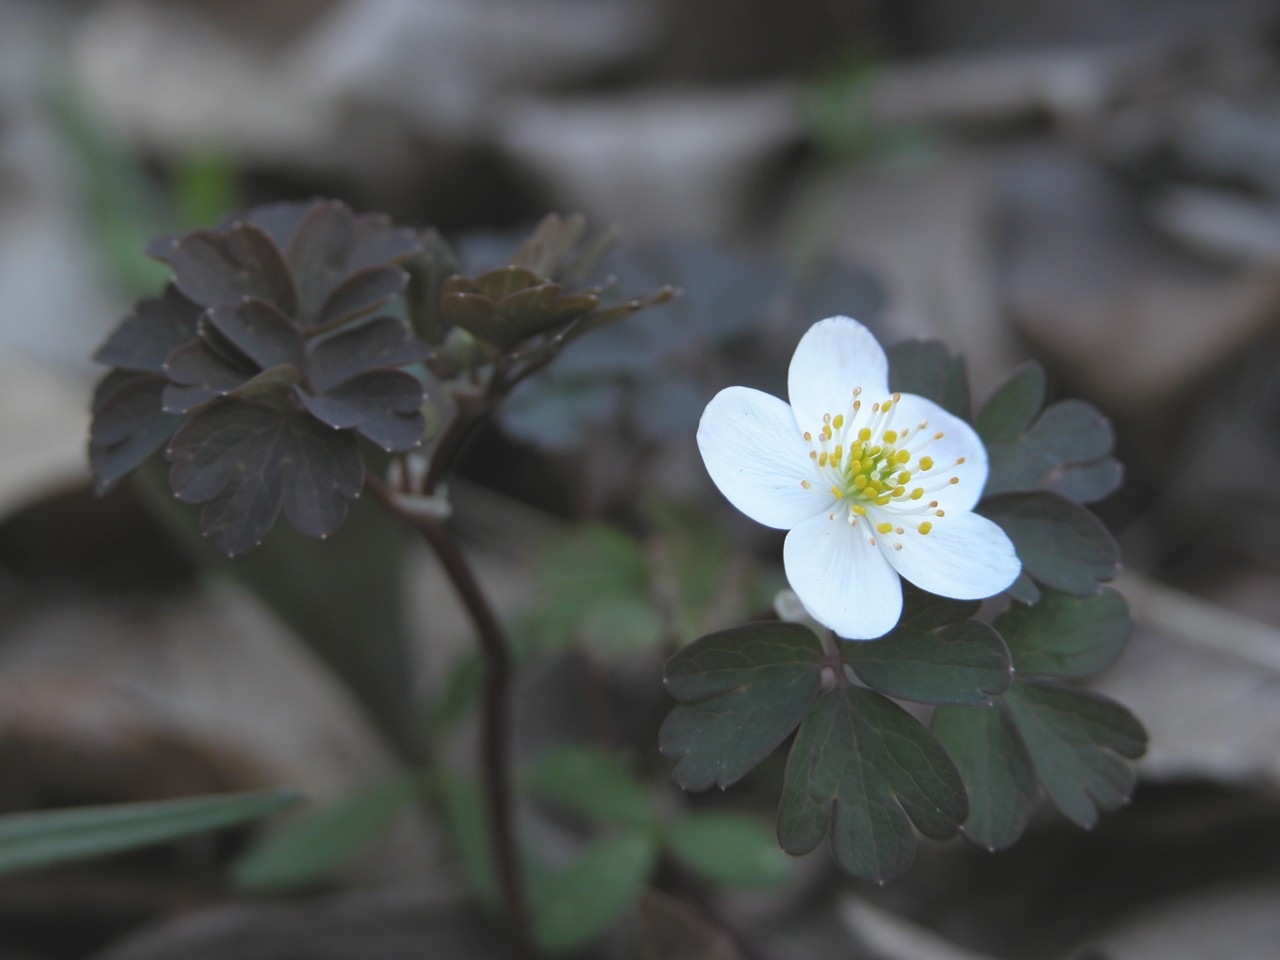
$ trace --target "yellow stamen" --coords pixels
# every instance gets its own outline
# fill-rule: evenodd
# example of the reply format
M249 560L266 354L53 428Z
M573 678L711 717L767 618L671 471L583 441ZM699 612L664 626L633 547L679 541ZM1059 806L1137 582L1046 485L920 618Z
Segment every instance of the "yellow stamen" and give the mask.
M840 499L843 498L843 493L839 487L833 485L831 488L831 492L836 499Z
M954 476L949 479L949 484L954 485L960 483L959 477L954 477Z
M807 431L803 433L803 439L807 442L812 442L812 436L810 432Z
M849 507L851 511L861 516L865 516L867 512L865 507L859 504L853 504Z
M892 491L892 496L896 498L902 496L905 492L905 487L901 486L895 486Z
M918 532L923 535L927 535L933 527L930 521L926 521L919 524L918 528Z
M835 429L839 429L843 427L844 422L844 418L842 414L838 414L840 415L835 416L832 422L832 424Z
M888 496L881 496L876 498L875 503L880 506L886 505L890 502L891 498Z
M907 484L911 479L911 473L904 470L899 473L897 479L899 484Z
M966 458L962 456L956 459L956 465L960 465L966 463Z
M828 454L825 450L819 455L818 460L819 466L826 467L828 459Z
M855 476L853 480L854 485L860 490L866 488L868 484L868 477L864 474L859 473Z
M883 437L884 442L891 444L895 443L898 438L897 432L892 430L888 430L884 432Z
M888 522L884 522L877 524L876 530L881 534L889 534L893 529L893 525Z
M837 445L834 450L830 458L832 463L834 464L839 462L843 455L843 449L842 445Z
M940 517L945 517L945 510L939 509L934 511L935 516Z
M811 489L812 485L810 481L806 479L801 481L801 486L805 489Z
M912 491L910 495L910 499L915 500L919 500L922 496L924 492L923 487L917 487Z
M859 430L858 437L859 442L865 443L871 439L871 432L869 428L864 427Z
M900 450L895 453L893 458L896 463L906 463L910 458L910 453L906 450Z
M922 471L927 471L932 469L934 465L932 458L926 456L919 459L919 466Z

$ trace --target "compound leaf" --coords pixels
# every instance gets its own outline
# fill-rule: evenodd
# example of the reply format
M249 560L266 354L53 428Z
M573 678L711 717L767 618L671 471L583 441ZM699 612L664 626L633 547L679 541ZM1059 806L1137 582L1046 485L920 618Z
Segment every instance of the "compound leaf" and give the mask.
M1062 677L1083 677L1099 672L1113 663L1122 652L1132 630L1132 623L1124 597L1112 589L1104 588L1092 596L1077 597L1050 590L1043 591L1041 599L1032 606L1014 605L997 617L993 624L1009 647L1015 668L1022 674L1038 674Z
M985 496L1044 489L1057 492L1080 502L1091 502L1105 498L1121 484L1123 470L1110 454L1114 446L1114 435L1110 422L1092 406L1079 400L1069 399L1050 405L1031 426L1011 440L998 442L987 441L990 469Z
M989 850L1001 849L1014 843L1025 830L1039 798L1039 787L1031 760L1006 714L995 704L978 706L943 706L934 711L931 728L957 767L967 791L970 811L962 830L967 839Z
M832 852L839 867L853 876L882 883L904 874L914 858L916 844L911 823L929 838L946 839L955 835L968 814L967 798L961 777L939 742L905 710L881 694L846 684L821 698L801 726L788 759L778 818L778 836L784 850L795 855L814 850L830 826Z
M977 511L1000 525L1015 545L1025 573L1044 586L1077 596L1086 596L1098 592L1100 582L1113 580L1119 570L1119 550L1109 532L1090 511L1059 494L1046 492L1007 494L983 501Z
M425 398L421 381L405 371L383 369L363 373L317 396L300 389L296 393L309 412L335 430L353 428L389 451L405 451L413 448L421 442L426 425L420 410Z
M893 390L922 396L935 402L962 419L968 420L970 416L970 400L967 373L962 356L951 354L943 341L915 339L897 343L888 349L890 386Z
M336 530L346 516L348 501L360 491L364 473L355 439L350 433L332 430L301 412L235 399L219 400L194 416L175 433L167 455L173 463L169 479L176 496L187 503L205 503L201 516L202 528L227 555L236 555L256 546L268 532L282 507L290 521L303 533L322 537Z
M163 372L166 359L172 351L195 338L202 308L188 300L171 283L160 298L146 298L137 303L133 311L107 339L94 355L96 362L123 370L159 374Z
M664 678L668 691L680 702L661 727L659 745L663 755L678 758L671 777L685 790L700 791L715 785L724 788L740 779L770 754L804 718L820 692L823 651L816 637L806 628L796 624L761 621L704 636L675 655L667 664Z
M1097 822L1099 809L1113 809L1128 799L1137 780L1133 768L1124 760L1140 757L1146 750L1146 732L1134 716L1118 703L1095 693L1028 681L1017 681L1001 699L1016 730L1031 759L1040 782L1060 812L1086 829Z
M199 230L177 238L165 238L151 245L147 250L152 256L169 264L174 273L174 283L185 296L205 308L221 302L236 302L245 297L267 301L287 315L293 315L299 301L289 269L276 245L267 233L252 223L235 223L225 231Z
M1043 368L1037 362L1031 361L1021 366L998 388L975 419L974 428L987 446L1014 442L1025 432L1043 406L1046 393L1046 380Z
M162 409L162 397L166 382L163 377L147 374L112 375L105 379L94 404L89 446L89 455L96 491L100 494L145 461L167 441L181 422L181 417L168 414Z
M666 833L667 845L673 855L685 866L712 883L721 886L757 887L776 886L786 882L790 875L790 862L779 846L775 830L765 821L755 816L729 811L708 810L685 813L670 824Z
M286 363L302 370L304 364L303 341L297 329L289 319L273 306L263 301L243 300L236 303L217 304L207 311L208 322L239 351L263 370ZM174 376L172 362L169 367L170 375Z

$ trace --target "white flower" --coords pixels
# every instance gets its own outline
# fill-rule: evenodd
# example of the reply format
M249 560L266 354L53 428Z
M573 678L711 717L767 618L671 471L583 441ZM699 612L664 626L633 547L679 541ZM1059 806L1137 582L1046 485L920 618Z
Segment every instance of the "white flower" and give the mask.
M701 418L697 439L707 470L720 491L742 512L765 526L789 530L783 550L787 580L811 616L844 638L865 639L880 637L898 624L902 606L901 576L930 593L957 599L980 599L1003 591L1019 576L1021 566L1011 542L999 526L973 512L989 474L985 448L973 428L929 400L911 394L889 394L887 356L866 327L847 317L833 317L815 324L799 342L788 371L790 404L752 388L728 387L711 400Z

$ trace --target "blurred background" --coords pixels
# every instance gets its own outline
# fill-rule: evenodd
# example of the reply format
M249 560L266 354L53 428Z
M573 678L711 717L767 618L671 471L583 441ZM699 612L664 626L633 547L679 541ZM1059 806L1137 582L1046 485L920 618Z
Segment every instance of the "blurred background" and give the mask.
M522 758L568 738L602 739L627 754L663 804L680 803L656 753L662 655L673 645L759 609L779 583L777 538L736 516L707 482L692 441L701 406L723 385L746 382L781 393L787 356L809 323L837 312L865 319L885 341L937 336L965 355L978 403L1026 358L1045 364L1055 396L1082 396L1113 420L1128 482L1098 509L1123 544L1128 568L1121 581L1139 624L1128 653L1096 686L1134 709L1153 737L1135 803L1084 835L1047 810L1017 848L994 856L959 843L927 848L910 877L882 892L837 879L823 851L795 864L791 881L771 891L716 896L708 908L744 925L769 957L1275 958L1280 942L1280 14L1263 0L970 0L285 0L0 0L0 812L294 783L325 803L394 775L423 722L441 755L467 763L468 628L427 558L360 511L327 553L279 529L260 553L230 565L213 558L141 483L94 499L84 454L95 348L138 296L155 292L167 273L139 252L153 234L208 225L252 203L325 195L444 232L472 263L494 264L545 211L579 212L622 229L612 269L625 291L677 284L681 299L579 344L474 447L456 491L459 528L508 616L532 649L517 747ZM404 816L386 837L295 900L244 899L224 869L255 842L249 830L0 882L0 960L419 956L423 937L442 937L439 956L498 956L465 931L429 927L465 897L448 820ZM710 801L769 812L780 767ZM730 943L683 955L646 942L644 957L735 957ZM645 909L673 925L669 888Z

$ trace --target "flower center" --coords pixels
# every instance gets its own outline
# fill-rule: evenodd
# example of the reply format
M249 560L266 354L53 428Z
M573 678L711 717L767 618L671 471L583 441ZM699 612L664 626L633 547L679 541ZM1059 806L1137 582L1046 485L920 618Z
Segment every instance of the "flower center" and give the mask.
M965 461L962 456L950 464L940 465L924 451L945 435L940 431L930 431L927 419L913 426L899 426L894 422L899 411L900 393L868 406L862 402L862 388L854 388L851 402L845 413L825 414L817 434L803 433L817 477L801 482L807 489L817 483L828 488L840 507L828 515L831 520L843 515L855 527L865 518L868 539L874 546L877 533L896 549L903 549L899 538L909 532L927 536L937 518L946 517L937 499L929 499L930 495L959 483L961 478L948 472Z

